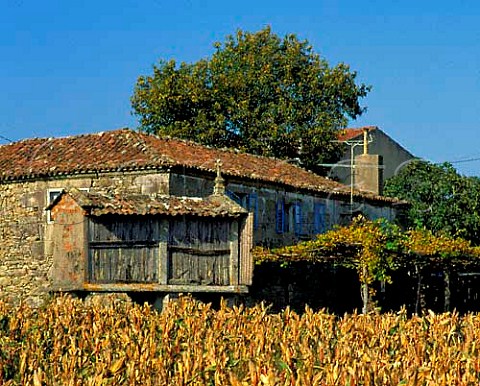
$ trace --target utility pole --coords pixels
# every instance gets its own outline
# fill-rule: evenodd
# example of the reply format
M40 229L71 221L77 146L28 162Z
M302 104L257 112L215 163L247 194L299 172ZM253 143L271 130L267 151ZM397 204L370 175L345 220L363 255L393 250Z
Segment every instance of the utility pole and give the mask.
M354 163L355 156L354 149L358 146L364 146L365 143L364 140L350 141L348 140L343 142L347 145L350 146L350 204L351 214L353 213L354 199L355 174L355 161Z
M331 142L344 143L350 147L350 165L334 164L320 164L320 166L333 167L346 167L350 168L350 214L353 215L354 199L355 175L355 148L358 146L363 146L364 150L364 153L368 152L368 144L374 141L368 134L366 130L364 132L364 138L361 140L350 140L342 141L336 140Z

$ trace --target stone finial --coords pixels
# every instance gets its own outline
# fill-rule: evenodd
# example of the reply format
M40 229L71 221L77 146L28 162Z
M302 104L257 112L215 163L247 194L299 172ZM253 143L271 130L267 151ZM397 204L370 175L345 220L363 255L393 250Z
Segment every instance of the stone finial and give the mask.
M216 175L214 189L213 194L216 195L221 195L225 194L225 180L222 178L221 173L221 169L222 163L220 159L217 159L215 163L216 165Z

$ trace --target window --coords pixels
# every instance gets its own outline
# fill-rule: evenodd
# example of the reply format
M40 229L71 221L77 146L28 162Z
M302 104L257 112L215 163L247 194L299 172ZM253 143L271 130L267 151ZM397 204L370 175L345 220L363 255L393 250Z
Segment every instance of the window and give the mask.
M226 194L227 196L241 206L254 214L254 229L257 229L259 224L258 213L258 197L257 193L252 193L248 194L229 191L227 189Z
M47 207L60 195L63 190L62 188L55 188L51 189L48 189L47 194L46 207ZM47 217L47 221L48 223L52 223L53 221L51 217L51 213L50 210L48 210L46 211Z
M47 206L51 204L60 194L63 190L64 189L49 189L48 192Z
M227 190L226 190L225 194L232 200L236 202L238 204L242 206L245 206L243 205L242 204L242 195L241 193L237 193Z
M325 233L326 229L326 207L324 203L315 203L314 206L314 233L316 234Z
M247 209L254 214L254 229L258 229L259 224L258 213L258 197L257 193L251 193L248 195L247 204Z
M295 235L302 235L303 233L302 209L302 207L301 202L295 202L293 206L293 213L294 229Z
M46 207L48 207L61 193L64 189L62 188L53 188L47 190L47 194ZM52 223L53 221L51 217L51 214L49 209L47 212L46 210L47 217L47 221L48 223ZM87 192L90 190L87 188L78 188L78 190Z
M234 192L227 190L226 191L226 195L231 199L234 201L239 205L248 210L249 210L248 203L248 196L250 196L246 193Z
M279 235L284 233L286 229L285 214L285 204L283 199L279 199L276 203L276 231Z

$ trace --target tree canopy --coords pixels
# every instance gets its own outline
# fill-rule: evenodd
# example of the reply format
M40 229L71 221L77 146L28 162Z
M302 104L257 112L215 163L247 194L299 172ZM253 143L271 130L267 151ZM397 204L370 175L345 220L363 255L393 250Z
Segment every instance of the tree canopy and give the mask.
M239 31L234 35L227 36L225 42L214 44L215 51L211 57L192 63L177 64L175 60L161 61L153 67L153 74L139 77L131 100L134 113L139 117L140 129L148 132L191 140L215 147L228 147L255 154L290 159L299 159L306 168L318 171L320 163L335 162L340 154L341 145L332 141L336 139L336 129L345 127L349 119L356 119L364 110L358 101L369 92L369 86L356 83L356 72L352 72L348 65L341 63L332 67L306 41L301 41L293 34L280 38L267 27L255 33Z
M384 194L409 201L411 206L407 214L407 225L414 228L426 228L436 233L443 232L472 241L476 244L480 244L480 179L476 177L469 177L460 175L451 164L446 163L439 165L419 160L410 163L396 175L386 181Z

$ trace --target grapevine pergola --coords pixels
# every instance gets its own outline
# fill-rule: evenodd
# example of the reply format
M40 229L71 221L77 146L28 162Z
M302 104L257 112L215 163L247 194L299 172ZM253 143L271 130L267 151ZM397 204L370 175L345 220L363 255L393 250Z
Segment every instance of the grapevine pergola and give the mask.
M391 273L398 268L412 268L419 273L423 267L432 266L440 267L447 273L446 280L449 272L459 268L464 269L470 266L480 266L480 247L472 246L469 241L443 234L434 234L426 229L403 231L400 227L385 220L370 221L363 219L356 219L350 226L338 227L324 234L319 235L313 240L271 250L257 247L254 251L254 257L257 264L261 264L265 262L278 262L285 266L297 261L303 261L332 264L357 269L362 289L363 311L367 312L371 307L371 299L374 294L372 284L377 281L391 282Z

